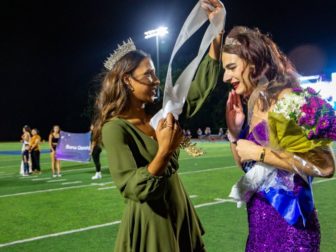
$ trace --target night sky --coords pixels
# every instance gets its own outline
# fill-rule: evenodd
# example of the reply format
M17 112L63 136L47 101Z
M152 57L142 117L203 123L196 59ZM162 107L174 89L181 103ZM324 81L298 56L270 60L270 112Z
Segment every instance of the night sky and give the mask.
M89 102L88 95L98 86L97 77L102 69L104 59L116 48L116 44L131 36L138 47L152 54L155 62L155 39L145 40L142 32L163 25L167 26L170 32L160 45L160 65L167 63L176 38L185 19L195 4L196 0L137 0L109 1L105 0L87 1L12 1L1 1L1 43L1 108L0 141L11 140L19 140L22 126L26 124L40 129L42 136L45 140L53 124L59 124L63 130L73 132L86 132L91 121L84 115ZM307 1L254 1L233 0L224 2L227 10L226 31L236 25L243 25L260 28L264 32L270 33L279 46L293 60L301 74L327 74L336 70L336 2L322 0L311 3Z

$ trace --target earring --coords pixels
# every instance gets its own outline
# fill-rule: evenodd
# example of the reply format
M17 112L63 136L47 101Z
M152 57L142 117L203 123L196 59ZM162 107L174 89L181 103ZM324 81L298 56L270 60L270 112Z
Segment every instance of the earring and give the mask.
M134 89L132 85L128 84L127 83L128 90L133 93L134 91Z

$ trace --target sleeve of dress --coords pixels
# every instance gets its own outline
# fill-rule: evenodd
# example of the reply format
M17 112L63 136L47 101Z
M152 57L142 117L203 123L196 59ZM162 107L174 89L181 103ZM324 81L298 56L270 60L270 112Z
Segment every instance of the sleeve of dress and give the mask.
M102 140L107 154L109 169L113 180L123 196L123 197L142 202L153 199L159 198L163 196L164 189L166 185L167 177L165 176L154 176L149 173L146 166L138 167L130 146L132 139L124 127L115 121L110 121L103 126L102 133Z
M209 95L214 89L216 86L220 72L220 65L218 61L213 59L207 54L202 61L196 73L194 80L193 80L189 90L186 102L186 107L185 114L186 118L189 118L196 114L199 110Z

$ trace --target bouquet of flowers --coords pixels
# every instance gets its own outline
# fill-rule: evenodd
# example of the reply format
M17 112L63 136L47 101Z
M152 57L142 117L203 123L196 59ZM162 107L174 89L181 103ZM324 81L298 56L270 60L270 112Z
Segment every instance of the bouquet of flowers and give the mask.
M336 119L335 112L331 105L326 101L313 89L309 87L305 89L299 88L293 89L293 93L289 94L277 102L273 111L269 113L268 118L270 138L270 144L273 148L278 147L289 152L296 152L301 153L306 152L320 146L326 146L331 142L336 140Z

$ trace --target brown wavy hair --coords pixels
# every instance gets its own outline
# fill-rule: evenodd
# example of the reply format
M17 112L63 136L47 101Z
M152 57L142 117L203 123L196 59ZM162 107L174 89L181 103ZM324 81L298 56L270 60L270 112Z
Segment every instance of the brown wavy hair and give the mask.
M131 90L129 85L125 83L123 79L126 74L131 74L138 66L142 60L146 58L151 58L148 54L140 50L136 50L128 53L115 63L111 70L103 73L100 90L96 98L95 105L95 110L93 120L93 140L97 143L101 144L101 131L104 124L108 121L124 112L128 110L129 102L129 97Z
M261 33L257 28L252 29L242 26L236 26L231 30L227 36L231 39L231 43L226 43L223 47L223 52L236 55L242 59L248 64L245 65L252 65L254 66L250 72L249 80L254 87L254 90L248 100L248 118L250 119L256 101L260 101L260 107L262 111L267 111L272 104L277 101L279 93L286 88L290 88L299 87L298 75L294 67L290 61L272 40L269 35Z

